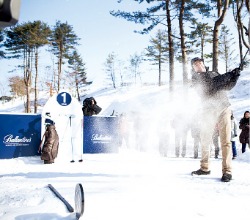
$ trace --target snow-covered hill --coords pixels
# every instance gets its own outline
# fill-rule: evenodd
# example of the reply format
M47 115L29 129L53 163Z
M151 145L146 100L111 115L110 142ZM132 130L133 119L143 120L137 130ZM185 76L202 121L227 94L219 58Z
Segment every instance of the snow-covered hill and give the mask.
M170 95L168 86L165 85L160 87L156 85L152 86L122 87L115 89L111 87L100 87L100 84L93 83L87 87L81 95L81 102L87 97L94 97L102 108L101 116L109 116L115 110L116 114L136 112L140 113L151 114L152 116L153 110L158 111L174 111L185 108L185 111L194 109L198 106L196 94L189 88L187 94L187 90L183 90L179 83L176 87L174 93ZM236 85L229 93L229 97L231 101L233 111L237 119L241 118L244 111L250 108L250 71L243 71ZM24 112L24 105L25 99L24 97L18 98L6 103L0 103L0 112L8 112L17 113ZM49 97L49 91L40 91L39 96L39 102L38 113L41 113L42 109ZM35 94L31 94L31 100L33 100ZM187 109L187 104L189 105Z

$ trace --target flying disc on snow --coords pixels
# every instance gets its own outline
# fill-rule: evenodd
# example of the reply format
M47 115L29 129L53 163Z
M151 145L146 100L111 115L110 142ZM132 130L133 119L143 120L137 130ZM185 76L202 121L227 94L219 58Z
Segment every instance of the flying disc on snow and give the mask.
M78 219L83 215L84 209L84 193L82 185L80 183L76 185L75 190L75 204L76 218Z

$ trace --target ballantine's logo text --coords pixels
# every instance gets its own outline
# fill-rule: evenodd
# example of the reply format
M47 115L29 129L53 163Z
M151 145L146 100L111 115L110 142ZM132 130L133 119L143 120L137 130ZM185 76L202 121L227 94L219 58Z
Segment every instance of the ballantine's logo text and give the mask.
M103 143L110 142L112 138L111 136L99 134L93 134L91 140L94 142L99 142Z
M3 143L7 145L22 144L29 143L31 142L31 138L25 138L27 137L19 138L19 136L15 136L15 137L11 134L8 135L6 135L3 140Z

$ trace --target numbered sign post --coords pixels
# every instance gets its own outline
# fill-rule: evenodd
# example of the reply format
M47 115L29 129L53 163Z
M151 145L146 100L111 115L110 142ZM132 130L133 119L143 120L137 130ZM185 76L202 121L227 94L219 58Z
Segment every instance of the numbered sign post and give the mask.
M45 122L48 118L54 122L59 136L59 147L57 161L78 161L82 159L83 145L83 133L82 129L83 119L82 106L77 99L73 97L68 91L63 90L53 96L48 100L43 109L42 116L42 135L45 130Z

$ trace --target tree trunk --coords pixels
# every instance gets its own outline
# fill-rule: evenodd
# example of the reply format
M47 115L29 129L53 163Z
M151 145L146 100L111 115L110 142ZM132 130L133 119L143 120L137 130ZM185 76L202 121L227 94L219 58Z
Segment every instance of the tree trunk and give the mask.
M161 86L161 56L159 56L159 57L158 63L159 61L158 65L159 71L158 81L158 85Z
M25 111L26 113L30 113L31 112L30 105L30 95L31 79L31 67L32 51L28 50L30 51L25 50L24 53L24 81L26 92L26 96Z
M60 55L58 63L58 72L57 87L57 91L59 92L60 91L60 87L61 75L62 62L62 58Z
M116 88L115 81L115 73L113 69L113 66L112 69L110 71L111 78L112 80L113 88L115 89ZM135 75L136 77L136 74Z
M248 27L248 42L250 46L250 16L249 16ZM249 0L246 0L246 4L248 12L250 15L250 5ZM249 49L249 53L250 55L250 51Z
M60 55L59 53L58 68L58 77L57 88L58 86L57 90L59 93L60 89L60 83L61 79L62 65L63 50L63 47L61 43L60 48L60 53L59 51Z
M30 113L31 112L30 105L30 81L31 71L26 67L24 71L25 71L25 76L24 81L26 88L26 98L25 111L26 113Z
M239 41L239 45L240 57L240 61L244 60L243 59L243 49L242 44L241 33L239 29L238 30L238 35L239 39L238 37Z
M224 19L228 8L229 2L229 0L225 0L224 5L223 11L222 8L222 0L217 0L218 18L215 23L213 33L213 71L219 72L218 71L218 54L219 36L219 30L220 26L222 23Z
M238 26L240 33L241 31L241 35L242 41L245 47L249 49L250 47L250 43L249 45L248 40L245 39L245 32L243 28L243 26L241 14L242 9L243 5L243 0L239 2L239 0L237 0L237 28ZM246 6L248 7L247 4ZM249 33L249 30L248 31Z
M30 113L31 112L30 107L30 101L29 90L30 90L29 86L26 86L26 113Z
M75 79L76 91L78 100L80 103L80 98L79 89L79 85L77 77L78 72L77 74L77 72L73 73L75 74Z
M212 67L213 71L219 72L218 71L218 52L219 36L219 25L215 23L214 29L213 32L213 69Z
M205 40L203 36L202 35L201 42L201 59L204 59L204 49L205 45L204 47L205 43Z
M234 19L237 25L238 40L239 50L240 61L242 61L243 57L242 42L240 27L240 25L238 21L238 0L236 2L236 12L234 12Z
M225 44L224 48L225 52L225 66L226 72L228 72L229 64L229 53L228 46Z
M185 0L182 0L180 11L179 22L180 33L181 41L182 60L183 76L183 84L186 85L187 85L188 81L187 63L187 58L185 42L185 36L183 24L184 9L185 5Z
M34 105L34 113L37 113L38 101L38 50L36 47L35 56L35 72L36 70L35 75L35 86L34 84L35 88L35 92Z
M170 1L171 0L166 0L166 14L167 18L168 34L169 53L169 72L170 76L169 81L169 90L171 93L174 89L174 48L172 35L172 31L170 11L169 7Z

